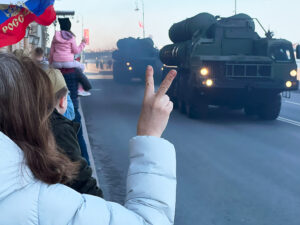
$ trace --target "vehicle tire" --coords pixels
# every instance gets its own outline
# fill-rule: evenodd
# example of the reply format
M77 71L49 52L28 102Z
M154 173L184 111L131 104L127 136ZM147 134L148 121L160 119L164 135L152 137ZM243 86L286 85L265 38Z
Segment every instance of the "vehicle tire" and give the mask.
M112 75L114 75L114 78L113 78L115 82L122 84L130 83L131 80L124 74L123 74L119 72L116 72Z
M190 103L186 103L185 109L186 107L186 113L189 118L194 119L205 118L207 116L208 110L208 105L204 102L199 102L196 104L195 104L191 102Z
M247 116L253 116L257 114L257 107L253 106L245 106L244 111Z
M266 120L275 120L279 116L281 108L281 96L282 95L278 94L267 99L265 103L260 106L258 110L258 115L261 119Z
M176 109L178 108L178 102L176 98L174 97L170 97L170 98L173 103L173 108Z
M185 102L182 100L178 100L178 108L181 113L184 114L186 113L186 109Z
M118 83L130 83L131 80L129 76L128 78L128 75L126 75L125 71L123 71L122 67L118 64L114 64L113 67L113 80Z
M118 83L121 83L120 78L120 76L118 72L114 72L113 75L113 80Z
M186 104L185 108L187 116L192 119L197 119L199 118L199 114L196 109L196 107L190 104Z

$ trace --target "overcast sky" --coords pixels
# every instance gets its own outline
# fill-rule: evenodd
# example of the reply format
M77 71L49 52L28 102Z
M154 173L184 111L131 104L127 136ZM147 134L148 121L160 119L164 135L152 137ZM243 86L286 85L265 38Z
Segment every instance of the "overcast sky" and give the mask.
M82 35L81 29L83 16L84 28L90 29L91 43L88 49L109 49L114 47L117 39L131 36L138 37L142 37L142 30L139 26L139 21L142 21L142 15L141 11L135 12L136 4L138 1L140 9L142 0L83 0L56 0L55 5L56 10L73 10L77 13L73 21L73 32L80 38ZM146 36L152 36L157 47L162 47L170 42L168 35L168 31L171 25L184 19L195 15L201 12L208 12L214 15L219 15L224 17L229 16L234 14L234 0L144 0L145 8L145 20ZM275 32L276 38L284 38L294 42L300 42L300 20L298 17L300 14L300 0L237 0L237 6L238 12L242 12L259 19L266 29L270 29ZM54 27L50 27L51 32L51 36L53 35Z

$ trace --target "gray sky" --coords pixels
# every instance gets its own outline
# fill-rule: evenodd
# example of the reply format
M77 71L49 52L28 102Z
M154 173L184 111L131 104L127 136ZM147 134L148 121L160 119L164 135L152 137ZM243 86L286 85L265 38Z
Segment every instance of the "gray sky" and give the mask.
M88 49L109 49L114 47L117 39L131 36L138 37L142 37L142 30L138 24L142 19L142 15L141 11L137 12L135 10L137 1L141 9L141 0L86 0L82 1L76 0L56 0L55 6L56 10L73 10L77 13L73 21L73 31L78 37L79 42L82 35L81 29L82 16L84 23L84 28L90 29L91 43ZM224 17L229 16L234 14L234 0L151 0L144 0L145 6L145 20L146 36L151 36L158 47L162 47L170 42L168 35L168 31L171 25L184 19L195 15L201 12L208 12L214 15L219 15ZM288 39L293 42L300 42L300 21L298 17L300 10L300 0L237 0L237 6L238 12L246 13L253 17L258 18L263 25L275 32L275 37ZM54 27L50 27L51 35L53 35Z

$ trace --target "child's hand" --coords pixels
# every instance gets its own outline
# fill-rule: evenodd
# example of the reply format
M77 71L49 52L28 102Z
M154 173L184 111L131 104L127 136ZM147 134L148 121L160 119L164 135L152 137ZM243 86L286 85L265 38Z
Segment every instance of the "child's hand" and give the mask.
M169 118L170 114L173 109L173 104L170 99L166 94L173 81L176 76L177 72L174 70L170 71L161 85L156 94L155 92L154 81L153 74L154 74L152 66L148 66L146 73L146 84L143 105L137 128L137 136L153 136L160 137L164 131L167 125Z

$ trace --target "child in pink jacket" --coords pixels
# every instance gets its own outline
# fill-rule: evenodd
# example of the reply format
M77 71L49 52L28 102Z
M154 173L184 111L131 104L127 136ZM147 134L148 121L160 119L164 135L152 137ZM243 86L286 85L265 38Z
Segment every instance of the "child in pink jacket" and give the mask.
M82 52L86 43L84 38L79 46L77 46L75 36L71 31L71 23L69 19L70 18L59 18L58 20L60 25L61 31L56 31L55 35L52 42L51 47L49 62L53 67L58 69L65 68L78 68L84 71L84 65L79 62L74 60L74 55Z

